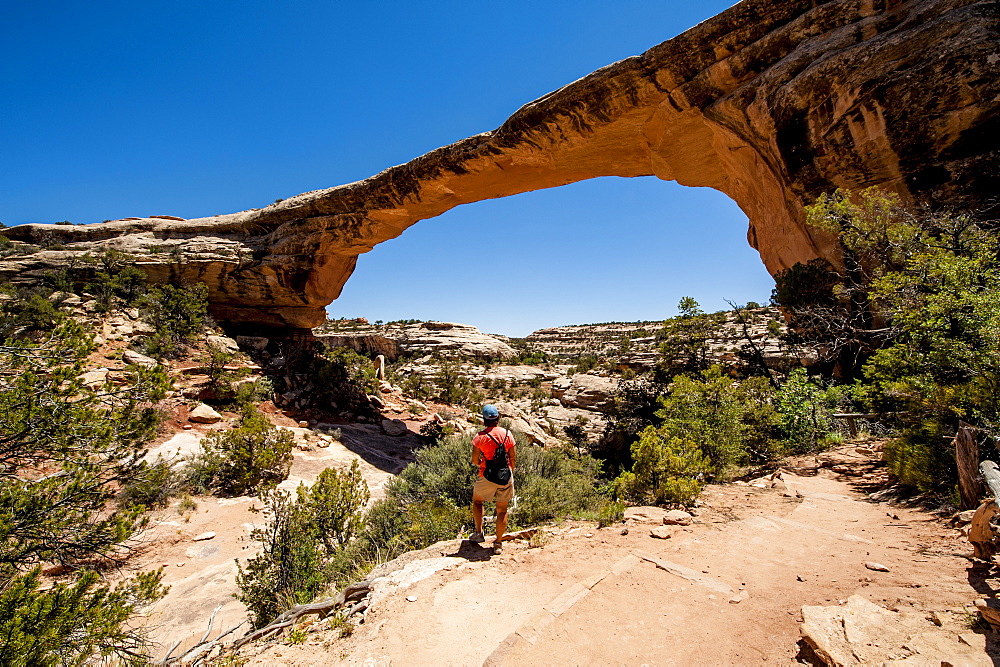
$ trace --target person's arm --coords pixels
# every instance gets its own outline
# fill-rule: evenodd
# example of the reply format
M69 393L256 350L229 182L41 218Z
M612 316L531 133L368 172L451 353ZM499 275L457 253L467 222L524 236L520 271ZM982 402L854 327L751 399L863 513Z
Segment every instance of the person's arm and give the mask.
M471 460L473 465L479 468L481 461L482 457L482 453L480 449L473 444L472 447L472 451Z
M507 450L509 467L512 471L515 467L516 461L516 441L514 438L513 433L509 432L512 443L511 447Z

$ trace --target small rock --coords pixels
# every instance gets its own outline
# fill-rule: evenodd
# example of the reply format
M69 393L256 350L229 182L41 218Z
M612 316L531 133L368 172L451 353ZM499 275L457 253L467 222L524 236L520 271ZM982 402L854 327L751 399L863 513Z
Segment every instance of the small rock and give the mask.
M322 448L327 448L330 446L330 442L326 440L321 440L317 442L317 447Z
M202 533L192 538L192 541L199 541L210 540L216 537L216 533L211 531Z
M693 518L691 514L682 510L670 510L663 516L662 523L665 525L679 525L686 526L692 524Z
M414 602L418 600L417 596L409 596L405 599L410 602Z
M176 562L176 567L182 567L186 564L183 562L178 562L177 564Z
M969 524L972 520L977 510L976 509L959 512L953 515L950 521L951 524L959 526Z
M624 536L629 534L629 531L627 527L626 527L621 530L620 534Z
M369 395L368 399L372 406L380 410L384 408L385 406L384 402L378 397L374 395Z
M199 423L212 424L217 423L222 420L222 416L210 406L204 404L200 404L189 413L189 421Z
M889 568L882 564L877 562L866 562L865 567L870 570L884 572L890 572Z
M804 582L806 581L804 577L802 575L798 575L795 579L799 582Z
M305 428L309 426L309 422L305 420L301 420L297 422L298 426L298 427Z
M742 595L737 595L730 598L729 601L730 604L738 604L742 602L744 598Z
M659 526L651 529L650 534L651 537L659 539L670 539L673 535L673 531L670 527L666 526Z
M193 428L194 427L190 424L184 424L182 427L183 430L192 430Z

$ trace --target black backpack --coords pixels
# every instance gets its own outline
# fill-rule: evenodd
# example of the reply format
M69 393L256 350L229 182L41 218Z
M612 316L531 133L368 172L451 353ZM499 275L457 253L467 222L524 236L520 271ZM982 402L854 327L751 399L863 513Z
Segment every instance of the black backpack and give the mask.
M510 436L510 431L508 430L502 444L489 433L484 434L488 437L497 445L492 459L487 459L484 471L484 478L493 483L502 486L506 486L511 480L511 470L509 466L505 444Z

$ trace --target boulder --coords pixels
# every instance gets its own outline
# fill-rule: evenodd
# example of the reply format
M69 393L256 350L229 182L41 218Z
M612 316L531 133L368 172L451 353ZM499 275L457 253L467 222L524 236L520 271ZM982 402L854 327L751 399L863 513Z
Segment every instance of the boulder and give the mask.
M103 385L107 379L109 371L107 368L99 368L84 373L79 377L83 384L89 388L94 389Z
M151 368L157 366L159 362L152 358L141 354L132 350L125 350L122 354L122 358L126 363Z
M544 446L548 443L550 439L535 419L519 408L508 402L497 402L495 405L500 413L501 417L509 419L509 428L514 431L524 434L529 440L533 444Z
M408 431L406 423L398 419L383 419L381 422L381 428L386 435L396 437L405 435Z
M188 420L197 423L212 424L220 422L223 418L219 413L209 406L205 404L200 404L188 413Z
M618 387L618 380L614 378L609 378L586 374L575 374L569 377L560 377L552 383L552 393L564 406L573 407L594 411L607 412L612 406L613 396Z
M542 408L546 421L553 426L556 434L562 436L564 427L579 423L582 417L584 433L590 441L598 440L604 432L607 420L603 414L578 408L570 408L562 406L558 399L552 399L556 405L547 405Z
M270 339L265 337L257 336L236 336L235 340L240 348L258 351L263 351L268 346Z
M225 336L213 335L209 335L206 339L207 344L212 347L221 350L232 353L239 352L239 346L236 340Z

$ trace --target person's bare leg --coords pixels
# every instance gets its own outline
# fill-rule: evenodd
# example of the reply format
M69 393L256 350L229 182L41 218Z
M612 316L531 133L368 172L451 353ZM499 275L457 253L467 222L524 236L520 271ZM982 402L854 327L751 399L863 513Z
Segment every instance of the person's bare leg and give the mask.
M496 507L496 534L494 544L497 544L501 542L506 529L507 521L507 510L508 502L497 502Z
M483 520L484 510L483 506L484 500L474 496L473 499L471 508L474 520L475 532L481 534L483 533Z

